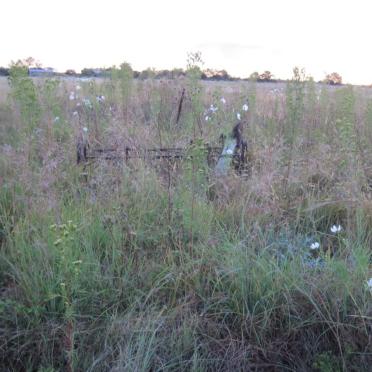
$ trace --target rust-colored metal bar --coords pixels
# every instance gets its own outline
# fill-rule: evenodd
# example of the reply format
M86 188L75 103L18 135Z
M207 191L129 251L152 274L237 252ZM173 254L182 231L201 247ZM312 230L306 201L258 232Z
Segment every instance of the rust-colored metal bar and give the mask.
M120 150L114 149L93 149L90 153L85 155L85 160L92 159L92 160L96 159L113 160L125 159L126 163L130 159L140 158L153 160L156 159L180 159L185 157L188 149L182 148L162 148L140 149L135 149L126 147L123 154ZM216 147L206 146L206 155L208 163L209 164L213 155L217 156L221 153L222 147Z

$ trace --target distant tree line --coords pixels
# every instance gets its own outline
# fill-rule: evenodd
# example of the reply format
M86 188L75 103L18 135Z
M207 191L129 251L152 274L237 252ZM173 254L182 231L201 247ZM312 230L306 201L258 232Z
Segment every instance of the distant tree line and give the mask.
M282 79L277 79L268 69L261 73L254 72L247 78L239 78L233 77L225 70L215 70L210 68L200 71L200 76L202 80L219 81L225 81L246 80L255 81L259 83L272 82L272 83L286 81ZM150 68L142 71L133 71L133 77L136 79L144 80L152 78L153 79L175 79L181 77L186 76L186 71L180 68L176 68L171 70L157 70ZM99 69L89 68L83 68L80 74L77 73L73 70L67 70L64 75L72 76L95 77L109 77L112 72L112 68ZM342 76L336 72L329 74L318 83L324 83L330 85L342 85Z
M219 81L223 81L246 80L255 81L259 83L266 82L273 82L284 81L276 78L269 70L264 71L263 73L253 72L248 79L241 79L230 76L226 70L209 69L200 70L200 76L202 80ZM176 68L171 70L156 70L148 67L146 70L140 71L133 71L133 77L136 79L144 80L152 78L155 79L176 79L180 77L186 76L186 71L180 68ZM66 70L65 73L53 73L54 76L88 77L110 77L115 69L114 67L109 68L83 68L79 74L75 70L71 69ZM336 72L330 74L327 74L325 78L322 82L331 85L342 85L342 76ZM24 60L19 60L15 62L11 64L22 65L28 68L36 67L42 69L41 63L30 57ZM9 76L9 68L5 67L0 67L0 76Z
M1 67L0 68L0 76L9 76L9 68Z
M258 82L277 82L277 79L275 79L273 74L269 71L267 70L260 74L258 72L254 72L250 75L249 79Z
M175 79L186 75L186 71L180 68L176 68L171 70L157 70L149 68L142 71L133 71L133 77L137 79L144 80L152 78L155 79ZM200 72L201 79L206 80L225 81L239 80L238 78L234 78L229 75L226 70L217 70L207 69ZM78 74L72 70L67 70L65 74L71 76L98 77L103 77L110 76L112 72L112 68L101 69L85 68Z
M341 75L336 72L334 72L330 74L327 74L325 79L323 82L330 85L341 85L342 83L342 79Z

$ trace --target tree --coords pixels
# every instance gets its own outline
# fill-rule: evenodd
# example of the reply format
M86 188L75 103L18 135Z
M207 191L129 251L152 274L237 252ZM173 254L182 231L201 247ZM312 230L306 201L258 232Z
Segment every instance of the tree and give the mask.
M76 74L75 70L71 69L67 69L69 70L66 70L65 75L71 76L75 76Z
M41 62L32 57L29 57L25 59L18 59L16 62L12 61L11 62L10 67L19 67L27 69L27 70L32 67L37 68L42 68L42 66Z
M156 74L157 74L155 69L150 67L145 70L141 71L139 75L139 79L144 80L148 79L152 79L155 78Z
M272 80L274 76L273 75L270 71L267 70L265 71L261 74L259 76L259 81L263 82L267 82Z
M29 57L25 59L19 59L16 61L11 61L9 68L9 75L10 80L14 78L17 74L17 76L23 75L27 76L31 67L41 68L42 64L38 61L36 61L33 57Z
M185 76L185 73L183 69L179 68L174 68L170 73L170 75L171 79L175 79L181 77L181 76Z
M209 69L204 70L202 73L201 78L204 79L209 79L213 78L213 77L216 73L216 71L208 68Z
M89 68L83 68L81 71L81 75L87 77L93 77L95 75L94 70L95 69Z
M41 62L36 60L36 59L32 57L29 57L23 60L18 60L15 64L19 65L20 64L21 64L28 67L42 68L42 66Z
M219 70L207 69L202 72L201 78L205 80L232 80L231 76L228 74L226 70Z
M9 76L9 69L4 67L0 67L0 76Z
M336 72L332 72L331 74L327 74L325 80L323 81L327 84L332 85L341 85L342 83L342 79L341 75Z
M249 79L253 81L255 81L259 80L260 75L259 74L256 70L255 73L254 71L251 75L250 73Z
M170 79L171 77L171 72L168 70L162 70L154 72L156 73L155 78L158 79Z

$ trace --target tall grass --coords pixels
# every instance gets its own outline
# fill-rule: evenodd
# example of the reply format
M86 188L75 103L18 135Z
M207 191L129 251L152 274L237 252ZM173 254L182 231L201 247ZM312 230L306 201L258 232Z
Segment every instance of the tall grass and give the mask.
M367 371L372 361L372 291L367 282L371 275L372 209L370 181L372 174L370 150L366 139L372 134L369 92L356 87L331 88L310 82L298 69L288 86L257 85L253 82L202 85L196 77L198 60L191 60L187 80L161 81L133 81L130 66L125 63L103 82L50 80L29 81L24 77L12 82L8 102L0 105L1 141L0 164L0 364L3 370L31 371L272 370ZM226 179L215 179L205 160L204 143L218 144L220 133L229 133L248 98L250 113L244 117L250 157L250 177L240 177L231 172ZM75 143L85 126L91 146L147 148L157 146L184 146L190 156L174 163L133 160L127 163L100 160L84 168L75 165ZM183 86L187 93L179 122L174 122ZM343 229L335 235L330 229L335 223ZM207 112L212 103L219 109L213 114ZM314 242L321 244L318 250L309 249ZM212 186L215 194L212 201L208 192ZM75 92L74 100L69 99L71 91ZM31 88L22 90L23 83ZM205 121L206 112L212 119Z

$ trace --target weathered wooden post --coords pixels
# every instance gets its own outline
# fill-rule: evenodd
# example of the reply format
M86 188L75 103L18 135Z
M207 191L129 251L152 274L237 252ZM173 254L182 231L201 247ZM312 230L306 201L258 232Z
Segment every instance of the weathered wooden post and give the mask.
M183 102L185 95L185 88L183 88L182 91L178 106L178 108L176 120L176 125L178 125L181 114Z
M86 129L85 127L80 133L77 140L76 150L78 151L76 152L77 158L77 164L79 164L83 162L85 163L87 160L87 154L88 146L89 148L88 142L84 129Z
M223 176L227 175L229 170L233 164L235 169L240 171L245 163L245 156L247 145L242 136L243 132L243 122L239 121L234 127L230 136L225 139L223 149L219 159L215 168L215 172L216 176Z

